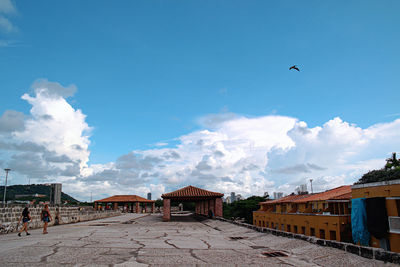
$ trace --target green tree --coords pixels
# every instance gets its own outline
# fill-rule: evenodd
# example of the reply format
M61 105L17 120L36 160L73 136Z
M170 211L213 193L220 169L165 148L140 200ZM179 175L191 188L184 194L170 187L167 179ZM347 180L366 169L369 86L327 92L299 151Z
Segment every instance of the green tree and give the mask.
M267 199L264 197L257 196L253 196L243 200L233 202L235 203L228 204L224 203L223 208L223 217L228 219L237 218L244 218L246 223L252 224L253 218L253 211L255 211L259 209L259 202L263 202Z

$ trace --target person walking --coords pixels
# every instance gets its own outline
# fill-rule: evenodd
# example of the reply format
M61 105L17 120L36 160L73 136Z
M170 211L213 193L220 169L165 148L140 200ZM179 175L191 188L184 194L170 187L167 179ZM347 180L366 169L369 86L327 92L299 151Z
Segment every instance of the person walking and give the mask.
M23 226L20 231L19 230L18 236L21 237L21 234L25 229L26 235L30 235L29 231L28 233L28 223L31 219L30 214L28 207L25 207L18 222L18 226L22 219Z
M52 219L48 205L46 204L43 209L41 213L41 219L44 223L44 225L43 234L47 234L47 228L48 224Z

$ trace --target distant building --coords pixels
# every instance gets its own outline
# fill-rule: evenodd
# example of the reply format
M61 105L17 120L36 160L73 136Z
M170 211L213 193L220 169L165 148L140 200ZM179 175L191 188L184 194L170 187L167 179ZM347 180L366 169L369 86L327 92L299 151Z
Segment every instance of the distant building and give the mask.
M307 184L303 184L299 185L297 188L296 186L295 192L298 194L303 194L308 193L307 188Z
M231 192L231 198L230 196L231 203L235 202L236 200L235 192Z
M278 199L283 197L283 192L275 192L273 193L274 199Z
M147 199L150 200L151 200L152 196L151 193L148 193L147 195Z
M50 199L50 204L53 205L60 205L61 203L62 183L54 183L49 186L51 186Z
M237 194L236 197L236 201L244 200L244 198L241 194Z

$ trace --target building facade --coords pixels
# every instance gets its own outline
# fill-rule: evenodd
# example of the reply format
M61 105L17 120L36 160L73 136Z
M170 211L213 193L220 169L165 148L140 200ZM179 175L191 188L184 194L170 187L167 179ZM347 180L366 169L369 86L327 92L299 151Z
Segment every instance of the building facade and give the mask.
M260 209L253 212L253 224L261 227L265 227L295 233L331 240L344 241L351 241L351 226L350 222L351 212L351 186L342 186L317 194L294 194L281 198L260 203Z
M352 186L352 198L357 199L361 198L368 199L384 198L385 200L388 228L386 235L379 239L371 233L369 245L373 247L381 247L388 250L400 253L400 180L393 180L389 181L363 184L357 184ZM367 212L367 225L369 222L373 216L368 216Z

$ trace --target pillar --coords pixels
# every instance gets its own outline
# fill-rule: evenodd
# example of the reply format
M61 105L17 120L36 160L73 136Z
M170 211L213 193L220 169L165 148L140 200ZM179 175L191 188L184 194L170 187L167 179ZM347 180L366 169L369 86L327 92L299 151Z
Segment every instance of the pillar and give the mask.
M113 210L117 210L118 208L118 203L113 203Z
M215 216L219 217L223 217L223 209L222 198L216 198L215 201Z
M136 208L136 213L139 213L139 202L135 202Z
M171 216L170 199L164 199L163 202L163 221L169 221L171 217Z
M209 204L208 206L209 202L210 201L206 200L204 201L205 205L205 211L204 215L206 215L207 217L209 209Z
M151 208L151 213L154 213L155 211L155 202L153 202Z
M98 210L98 203L96 201L94 204L94 210Z
M133 209L134 203L132 203L134 202L130 203L130 212L133 213L134 212Z
M209 199L209 209L211 210L215 217L215 199L211 199L210 201Z

